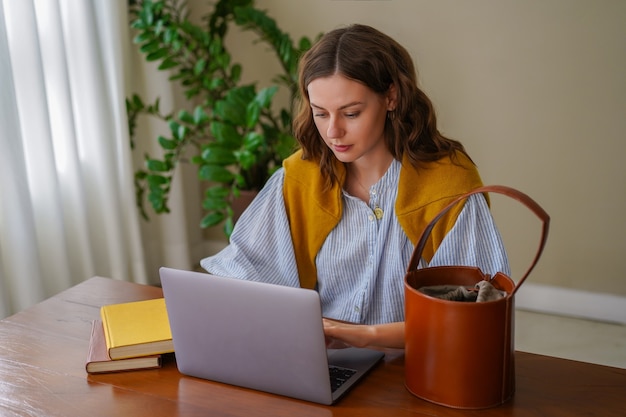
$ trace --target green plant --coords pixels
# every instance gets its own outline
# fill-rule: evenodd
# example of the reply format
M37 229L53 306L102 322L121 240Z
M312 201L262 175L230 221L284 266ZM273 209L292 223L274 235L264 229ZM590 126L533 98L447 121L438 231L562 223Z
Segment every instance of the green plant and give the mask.
M145 156L145 167L135 171L136 203L143 217L148 219L145 202L149 202L156 213L167 213L169 192L175 168L179 162L190 161L196 165L200 180L207 184L203 198L204 215L200 227L214 226L224 222L225 233L230 236L233 226L232 200L244 189L258 190L295 148L295 140L291 134L292 108L273 109L273 99L280 85L288 89L292 102L297 90L297 64L300 54L311 47L311 40L304 36L295 47L290 36L279 29L275 21L264 11L255 8L253 0L220 0L201 19L202 23L198 24L189 20L189 11L185 0L141 0L130 5L132 28L137 31L134 41L147 61L159 62L159 70L170 71L170 80L181 85L188 100L196 105L165 114L161 111L159 99L148 105L136 94L126 99L131 145L135 149L135 132L140 115L148 115L164 121L168 124L171 137L159 136L157 140L163 151L161 157ZM254 32L262 44L269 45L279 61L282 71L273 80L274 84L258 90L255 83L243 84L241 80L242 65L232 62L224 41L231 25Z

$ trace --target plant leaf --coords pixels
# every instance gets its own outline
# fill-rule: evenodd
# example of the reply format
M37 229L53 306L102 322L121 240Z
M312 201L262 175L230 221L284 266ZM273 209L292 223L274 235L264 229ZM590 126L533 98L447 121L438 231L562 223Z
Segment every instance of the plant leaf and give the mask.
M166 172L170 170L170 164L164 161L160 160L153 159L150 159L146 160L146 165L147 169L151 171L162 172Z
M241 165L242 169L247 170L251 168L256 162L257 159L255 154L254 153L249 151L250 150L242 150L244 151L240 151L236 152L236 156L239 163Z
M174 140L168 139L162 136L158 136L158 141L161 147L167 150L172 150L177 148L178 144L178 142Z
M248 128L252 128L259 122L259 118L261 113L261 105L256 101L252 101L248 106L246 110L246 125Z
M169 54L169 52L168 48L162 48L147 54L146 56L146 60L149 61L155 61L161 59L165 57Z
M218 224L223 221L225 217L224 213L220 212L211 212L202 218L200 225L203 228L214 226Z
M222 183L229 183L233 181L235 177L234 174L227 169L222 166L213 164L205 164L200 167L198 172L199 178L203 180Z
M233 231L234 227L233 219L232 216L228 216L224 224L224 232L227 237L230 237Z
M146 181L150 188L156 187L159 188L163 185L165 185L169 183L170 182L170 178L162 175L151 174L145 176Z
M231 188L220 185L216 185L208 188L205 192L205 196L207 197L216 198L220 198L224 199L228 197L229 196L231 192Z
M193 123L197 125L208 120L208 116L202 107L203 106L198 106L194 109L193 118Z
M278 89L278 86L274 85L269 87L264 88L256 95L255 100L260 106L264 108L268 108L271 104L272 100Z
M197 75L201 74L205 69L206 65L206 60L202 59L198 59L198 60L194 66L194 74Z
M233 151L223 147L209 145L203 149L202 154L202 158L205 163L225 166L236 163L237 159Z
M244 140L244 146L246 150L253 152L259 147L265 143L265 136L255 131L252 131L245 135Z
M203 200L203 208L210 211L213 210L225 210L227 206L228 208L229 202L223 198L209 197L208 197Z
M215 138L217 142L224 146L234 149L239 147L243 139L234 126L228 123L216 122L211 123L211 132Z
M186 123L193 124L194 124L195 121L193 117L187 110L184 109L180 111L177 118Z
M168 57L158 66L158 70L165 70L178 66L179 64L174 58L170 57Z

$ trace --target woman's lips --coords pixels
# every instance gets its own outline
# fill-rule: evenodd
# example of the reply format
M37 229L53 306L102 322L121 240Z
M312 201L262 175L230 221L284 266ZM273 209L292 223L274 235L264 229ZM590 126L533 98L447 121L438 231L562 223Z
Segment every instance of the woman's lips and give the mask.
M335 152L342 153L347 152L351 147L351 145L333 145L333 150L334 148Z

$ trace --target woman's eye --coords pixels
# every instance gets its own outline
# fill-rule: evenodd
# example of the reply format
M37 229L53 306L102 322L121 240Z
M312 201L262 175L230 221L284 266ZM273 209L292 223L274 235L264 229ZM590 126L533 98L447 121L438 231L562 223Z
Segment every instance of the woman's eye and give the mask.
M359 112L356 112L352 113L347 113L345 116L348 118L352 118L350 119L358 117L360 113Z

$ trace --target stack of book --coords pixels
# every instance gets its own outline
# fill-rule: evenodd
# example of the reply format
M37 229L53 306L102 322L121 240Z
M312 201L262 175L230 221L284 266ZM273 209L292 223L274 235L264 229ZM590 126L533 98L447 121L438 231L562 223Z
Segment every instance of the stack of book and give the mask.
M164 298L150 300L106 305L101 308L101 320L93 320L88 354L85 365L87 373L92 374L161 368L162 355L174 352L172 337Z

